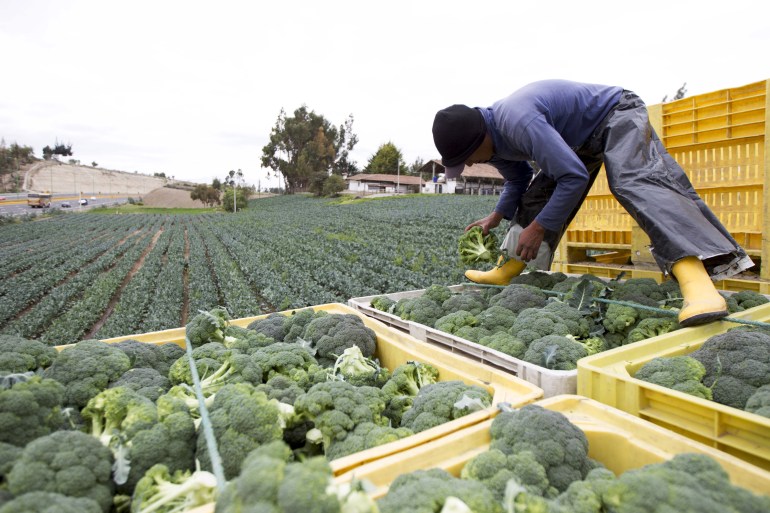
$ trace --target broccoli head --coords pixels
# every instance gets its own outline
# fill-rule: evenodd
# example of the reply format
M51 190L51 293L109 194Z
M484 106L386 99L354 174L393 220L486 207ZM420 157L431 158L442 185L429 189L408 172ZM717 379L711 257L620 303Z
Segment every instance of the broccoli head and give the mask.
M770 418L770 384L767 384L760 387L751 395L747 401L745 409L747 412L754 413L758 415Z
M370 303L371 307L384 312L393 313L396 301L385 296L377 296L372 299Z
M707 371L701 382L711 389L715 402L740 409L744 409L748 400L758 388L770 382L770 336L760 331L733 329L721 334L713 336L704 342L700 348L689 355L702 363Z
M49 367L57 357L58 351L54 348L36 340L30 340L14 335L0 335L0 373L21 373L32 371Z
M304 338L303 335L309 323L315 319L329 315L328 312L322 311L316 312L311 308L295 311L285 317L283 326L285 334L282 342L293 343L297 342L299 338Z
M510 284L522 284L532 286L542 290L550 290L553 286L567 278L563 273L552 273L536 270L523 273L511 279Z
M132 366L129 357L121 350L98 340L84 340L72 346L62 350L49 368L44 371L44 377L54 379L65 385L65 392L64 405L80 408L85 406L89 400L122 376Z
M308 341L316 351L315 356L321 366L332 367L338 356L342 354L344 350L354 345L358 346L365 357L370 358L375 354L377 340L375 332L364 324L363 320L357 314L328 314L314 319L308 324L302 336L303 340Z
M51 492L73 497L85 497L95 501L104 513L110 511L114 486L111 477L113 458L111 451L90 435L77 431L58 431L39 438L26 445L20 457L8 475L8 489L16 496L35 491Z
M741 310L746 310L770 302L770 300L765 296L756 292L748 290L744 290L733 294L732 297L737 303Z
M376 424L369 422L365 422L357 425L342 441L333 441L325 453L326 457L329 461L405 438L414 434L410 429L404 428L398 428Z
M247 326L248 329L254 331L274 340L276 342L283 341L286 334L286 331L284 326L287 318L286 316L280 313L273 313L262 319L254 321Z
M364 357L358 346L353 346L348 348L338 357L330 374L330 378L346 381L356 386L370 386L381 387L388 381L390 374L388 370L382 367L374 360Z
M434 301L440 305L452 296L452 291L448 287L443 285L433 284L428 287L424 292L423 296Z
M102 510L101 506L91 498L83 497L70 497L59 493L40 491L33 491L17 497L4 504L0 503L0 513L100 513Z
M261 348L271 345L276 341L262 333L250 329L232 325L225 327L224 334L223 345L229 349L234 349L243 353L250 354Z
M533 341L549 335L573 336L577 338L582 338L588 336L590 325L587 319L582 316L579 311L562 302L549 302L544 308L527 308L519 313L510 329L510 333L522 340L525 344L529 344Z
M441 318L445 313L441 303L439 303L428 297L423 295L403 304L403 307L399 315L403 319L411 321L429 326L433 326L437 319Z
M36 438L47 435L54 431L58 430L62 423L61 409L65 393L64 387L57 381L37 376L33 376L26 380L17 382L7 389L0 389L0 441L22 447Z
M502 412L495 417L490 428L490 450L497 449L507 455L515 455L527 450L534 455L534 460L542 465L548 477L549 486L563 493L572 482L584 479L590 470L600 465L588 456L588 441L584 432L570 422L564 414L535 405L528 405L518 410Z
M641 320L628 334L625 342L632 343L662 335L680 329L678 322L676 317L652 317Z
M610 297L615 300L632 301L636 299L641 295L650 299L656 304L667 299L667 293L661 289L659 285L653 278L633 278L615 284Z
M486 389L475 385L470 385L458 380L433 383L422 387L414 399L412 407L404 412L400 426L408 428L415 432L420 432L486 408L492 404L492 397Z
M427 470L420 470L400 475L392 482L386 495L377 502L380 513L402 513L407 511L413 513L437 513L444 510L447 503L452 503L451 497L461 501L467 509L475 513L503 513L502 505L496 499L493 493L483 484L476 480L456 478L445 470L436 468Z
M530 451L523 451L513 454L506 454L498 449L491 449L477 455L466 463L461 472L461 478L466 479L474 479L483 483L491 490L500 502L504 499L506 488L509 480L513 479L528 492L539 495L544 495L551 492L549 483L545 468L537 461L535 455Z
M263 384L256 385L256 390L264 392L269 399L273 399L286 404L293 405L297 397L305 393L306 390L290 377L282 374L276 374L269 379Z
M454 334L462 328L465 327L472 327L478 325L478 320L471 312L464 310L458 310L443 316L435 322L435 328L446 333Z
M712 391L701 383L707 371L701 362L689 356L682 355L678 356L654 358L645 364L635 373L634 377L641 380L709 400L712 400Z
M238 475L242 461L250 451L263 444L282 439L285 422L285 415L277 401L268 399L264 392L257 391L254 386L246 383L224 385L215 395L209 413L219 452L222 458L225 475L229 479ZM204 470L211 470L211 460L202 429L198 436L196 456Z
M479 326L487 330L492 334L509 330L515 321L516 315L506 308L499 306L491 306L481 312L476 316Z
M172 470L162 464L157 464L148 469L137 484L132 497L132 512L140 513L146 511L175 512L189 511L197 507L212 503L216 497L216 477L208 471Z
M547 299L546 294L537 288L527 285L517 284L513 284L507 286L500 292L489 299L489 306L498 306L506 308L516 314L527 308L539 308L545 306Z
M290 376L292 371L299 370L307 371L317 362L308 349L296 343L290 343L280 342L260 349L253 353L252 358L253 362L261 369L263 379L268 380L276 375L281 375Z
M155 401L171 388L171 384L166 375L161 375L157 370L150 368L131 368L116 381L110 384L109 388L124 386L133 390L153 401Z
M389 420L382 415L386 407L387 397L383 391L375 387L365 386L357 387L345 381L329 381L314 385L304 394L297 398L294 404L295 413L299 418L313 422L314 427L308 434L309 442L317 444L322 443L324 450L328 450L332 443L341 441L361 423L373 423L379 425L387 425Z
M477 225L462 233L458 240L458 251L461 262L466 265L470 265L480 263L495 262L500 255L499 242L495 234L489 231L487 235L483 235L483 229Z
M382 390L386 397L387 405L383 415L389 419L392 426L399 426L404 412L411 408L414 398L422 387L437 382L440 372L432 365L414 361L410 361L396 367L388 381L383 385Z
M522 359L533 364L553 370L575 370L577 367L577 361L582 358L589 355L587 346L572 338L566 336L556 335L548 335L532 342L528 347Z
M474 316L479 314L489 306L485 297L481 292L470 290L453 295L447 299L441 304L442 308L445 313L450 313L463 310L469 312Z
M491 335L483 337L479 340L479 344L483 345L492 349L499 351L515 358L522 358L527 349L527 344L520 339L508 332L498 332Z
M228 325L231 317L226 309L222 307L218 307L208 311L201 311L188 322L185 328L186 336L194 349L204 344L211 342L224 342L224 330Z
M172 364L183 354L183 349L175 344L171 344L180 351L174 350L169 351L168 348L163 348L166 344L158 345L150 343L144 343L131 339L113 343L112 346L121 350L129 357L132 369L139 368L152 368L162 375L166 376Z

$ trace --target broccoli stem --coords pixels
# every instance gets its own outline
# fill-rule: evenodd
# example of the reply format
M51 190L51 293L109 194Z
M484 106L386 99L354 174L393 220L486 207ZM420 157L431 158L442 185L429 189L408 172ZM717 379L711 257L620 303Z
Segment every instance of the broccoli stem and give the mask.
M181 483L174 483L164 479L157 482L157 493L148 499L146 506L142 505L141 513L151 513L157 511L163 507L181 499L183 499L171 509L164 509L164 513L180 513L199 503L196 498L202 494L208 494L209 491L217 486L216 478L212 473L205 471L196 471L191 476Z

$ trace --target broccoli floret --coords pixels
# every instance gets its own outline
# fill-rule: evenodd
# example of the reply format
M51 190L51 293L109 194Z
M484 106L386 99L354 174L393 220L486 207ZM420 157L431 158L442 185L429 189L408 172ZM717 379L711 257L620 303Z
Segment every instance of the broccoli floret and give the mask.
M395 306L397 302L396 301L385 296L378 296L373 298L370 303L371 307L384 312L393 313Z
M226 348L223 344L216 342L210 342L202 345L192 350L192 356L199 374L201 376L214 373L224 362L232 352ZM172 385L183 383L192 384L192 376L189 364L188 356L185 354L176 360L170 368L168 375Z
M228 324L231 317L226 309L222 307L218 307L208 311L201 311L190 320L186 326L185 333L193 348L196 348L204 344L211 342L224 342L224 331Z
M762 332L736 329L712 337L705 341L700 348L689 355L702 363L707 371L701 382L712 390L713 401L740 409L744 409L749 398L760 387L770 382L770 336Z
M410 301L404 305L400 313L400 318L429 326L433 326L437 319L441 318L445 312L441 304L428 297L423 295Z
M412 407L414 397L418 394L420 389L426 385L436 383L439 377L439 372L433 365L410 361L397 367L388 381L383 385L382 390L386 397L387 405L383 415L389 419L392 426L400 426L403 413Z
M309 342L316 351L315 356L321 366L331 367L344 350L354 345L358 346L365 357L370 358L374 355L376 348L376 334L371 328L367 327L359 316L354 314L330 314L313 319L307 326L302 337L305 341Z
M465 232L458 238L458 251L460 260L464 265L469 265L496 261L500 255L499 242L495 234L491 231L486 235L483 234L483 230L480 226L475 226Z
M388 398L384 392L378 388L366 386L357 387L344 381L330 381L317 384L310 388L307 393L297 398L294 404L295 412L299 418L312 421L315 428L308 433L309 441L316 444L322 443L324 450L328 450L331 444L343 440L359 424L368 422L380 425L388 425L388 419L382 416Z
M455 334L461 327L470 326L470 327L478 325L478 319L471 312L464 310L459 310L448 314L438 319L435 323L435 328L446 333Z
M414 434L410 429L384 426L368 422L358 424L342 441L333 441L324 455L329 461L368 449L405 438Z
M403 414L400 426L408 428L415 432L420 432L483 409L490 407L493 398L487 390L475 385L469 385L461 381L454 380L433 383L422 387L414 399L412 407Z
M139 480L151 466L161 463L167 465L172 471L191 469L193 464L195 428L192 418L187 413L175 412L163 418L159 418L157 407L152 401L125 387L119 387L106 390L93 398L83 410L83 418L89 425L90 433L114 452L115 466L113 470L113 479L119 486L119 491L130 494Z
M341 511L340 500L333 485L331 468L327 460L321 457L313 457L301 463L292 462L286 466L283 479L278 489L277 498L278 511L285 513L306 513L311 511L321 513L336 513Z
M201 381L201 386L206 396L213 394L224 385L243 382L254 384L261 384L263 376L263 371L255 353L251 355L243 354L236 350L228 350L223 344L212 342L200 346L191 352ZM188 358L186 354L177 360L172 366L169 372L169 378L173 385L182 384L193 385L193 380ZM267 349L263 348L257 352Z
M131 389L153 401L155 401L171 388L171 384L166 375L161 375L157 370L150 368L131 368L116 381L110 384L109 388L124 386Z
M392 482L386 495L379 500L377 505L381 513L436 513L442 511L449 498L453 497L461 501L474 513L503 513L502 505L495 498L493 493L479 481L455 478L445 470L436 468L428 470L419 470L409 473L400 475Z
M481 312L476 316L479 326L489 331L493 334L499 332L504 332L510 329L516 319L516 315L509 310L500 306L492 306Z
M280 313L273 313L266 317L266 318L254 321L247 326L248 329L264 335L276 342L280 342L283 341L286 334L285 325L287 317Z
M18 382L7 389L0 389L0 442L5 442L21 447L35 439L49 434L58 429L62 423L61 407L64 399L65 391L63 386L57 381L36 376L32 376L28 380Z
M120 378L131 366L129 357L121 350L98 340L84 340L61 351L50 367L44 371L44 377L54 379L65 385L65 394L64 405L82 408L93 397L108 387L110 383Z
M556 335L549 335L533 341L528 347L522 359L526 361L545 368L553 370L576 370L578 359L588 356L588 352L587 347L574 339L566 336Z
M733 294L732 297L737 303L741 310L745 310L751 308L770 302L768 298L761 294L749 290L745 290Z
M527 308L539 308L545 306L547 299L546 294L538 289L527 285L513 284L506 287L499 293L491 297L489 301L489 306L498 306L506 308L516 314Z
M49 367L57 357L58 353L56 349L39 341L26 339L15 335L0 335L0 373L20 373L42 369Z
M664 318L654 317L641 320L629 333L626 339L626 343L632 343L668 333L680 329L678 322L676 317L668 317Z
M449 287L442 285L434 284L425 289L423 296L434 301L440 305L452 296L452 292Z
M382 367L374 360L364 357L358 346L352 346L344 351L336 361L333 368L330 373L330 378L339 380L346 381L356 386L368 386L381 387L388 381L390 374L388 370Z
M0 442L0 490L4 490L6 486L6 477L12 468L16 461L20 458L23 448L6 442ZM2 499L0 496L0 504L2 504Z
M285 420L284 415L278 401L268 399L264 392L257 391L254 386L246 383L224 385L216 394L209 413L219 452L222 458L225 476L229 479L237 476L244 457L252 450L262 444L282 439ZM196 456L204 470L211 470L211 461L203 431L198 436Z
M520 312L510 329L510 333L522 340L525 344L529 344L533 341L549 335L560 335L565 336L569 335L579 338L587 337L589 333L590 323L581 315L579 311L562 302L549 302L544 308L528 308Z
M483 337L479 340L479 344L483 345L492 349L499 351L515 358L522 358L527 349L527 344L515 336L507 332L499 332L489 336Z
M490 428L490 450L497 449L508 455L518 454L524 451L530 451L534 456L535 461L540 463L544 468L548 477L549 486L561 492L567 489L570 483L584 479L590 470L600 465L588 456L588 441L583 431L569 421L564 414L535 405L528 405L518 410L502 412L495 417Z
M114 485L111 479L111 473L113 458L111 451L90 435L76 431L58 431L37 439L26 445L20 457L8 475L8 489L16 496L35 491L51 492L74 497L87 497L98 503L102 511L106 513L111 509Z
M216 477L208 471L171 470L161 463L148 469L136 486L132 499L131 513L140 513L145 511L174 512L189 511L194 508L214 502L216 495Z
M638 379L702 398L712 400L712 393L710 389L703 385L701 381L706 374L706 370L701 362L689 356L681 355L679 356L654 358L645 364L635 373L634 377Z
M758 415L770 418L770 384L768 384L760 387L748 398L745 409L747 412L754 413Z
M665 308L667 307L677 309L681 309L683 305L683 295L678 283L676 281L669 279L659 284L659 290L665 295L665 299L660 302L660 305Z
M100 505L92 499L84 497L71 497L58 493L39 491L33 491L15 498L4 504L0 505L0 513L99 513L103 510Z
M473 291L467 291L453 295L441 304L442 308L445 313L450 313L460 311L465 311L470 312L474 316L479 314L489 306L483 294Z

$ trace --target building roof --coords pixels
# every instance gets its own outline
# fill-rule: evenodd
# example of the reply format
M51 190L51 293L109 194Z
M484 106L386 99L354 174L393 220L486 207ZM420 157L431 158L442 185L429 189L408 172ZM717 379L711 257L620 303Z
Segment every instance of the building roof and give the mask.
M370 174L360 173L355 175L349 176L345 179L352 181L352 180L364 182L384 182L396 184L397 183L403 185L424 185L426 182L417 176L386 174Z
M462 174L462 178L469 179L490 179L503 181L504 179L497 169L493 165L479 163L472 166L465 166L464 170ZM433 173L433 164L436 164L435 173L443 173L444 167L440 160L430 160L419 170L424 173Z

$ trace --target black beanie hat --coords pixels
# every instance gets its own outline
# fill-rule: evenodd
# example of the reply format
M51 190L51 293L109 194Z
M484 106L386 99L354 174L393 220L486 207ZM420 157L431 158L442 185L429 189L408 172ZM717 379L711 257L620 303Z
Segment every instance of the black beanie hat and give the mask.
M453 167L463 163L482 143L486 134L486 125L482 114L477 109L457 104L438 111L434 119L433 128L434 143L442 157L442 164L447 167Z

